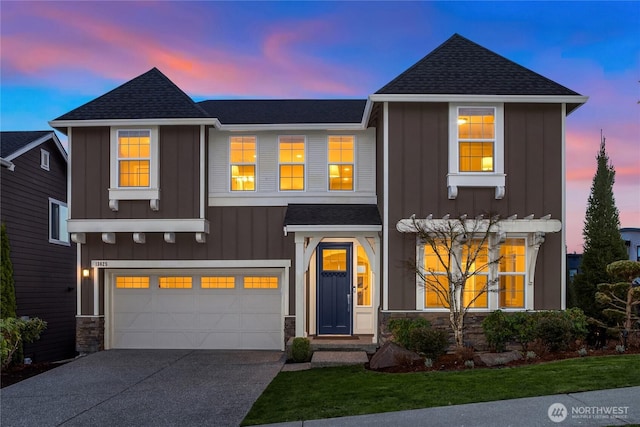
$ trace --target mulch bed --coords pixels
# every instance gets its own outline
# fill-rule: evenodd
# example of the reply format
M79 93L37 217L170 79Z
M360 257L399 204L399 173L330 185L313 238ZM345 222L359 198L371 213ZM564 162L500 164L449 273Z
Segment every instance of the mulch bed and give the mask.
M469 353L462 355L452 353L448 353L435 360L431 368L425 367L423 360L415 363L381 369L377 372L398 373L403 373L433 371L454 371L471 369L465 365L465 360L470 360ZM474 359L474 369L492 369L536 364L580 357L576 349L558 352L541 352L541 354L537 354L535 359L524 359L516 360L500 366L488 367L481 363L476 356ZM594 350L588 350L588 357L593 356L620 355L613 347ZM640 354L640 347L636 347L625 350L624 354ZM368 370L368 363L366 367Z
M34 363L26 365L15 365L3 370L0 374L0 388L3 388L52 369L60 366L64 363L54 363L45 362L41 363Z

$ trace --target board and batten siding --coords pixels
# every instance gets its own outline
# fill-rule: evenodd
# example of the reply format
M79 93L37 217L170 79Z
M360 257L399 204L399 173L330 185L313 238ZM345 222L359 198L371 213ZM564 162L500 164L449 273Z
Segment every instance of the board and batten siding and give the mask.
M109 206L110 168L110 127L73 128L71 136L72 199L71 219L106 219L131 218L154 219L200 218L200 126L159 126L159 162L160 210L152 211L147 200L120 200L118 211L112 211Z
M209 171L208 176L209 206L231 206L272 205L285 206L289 203L376 203L375 185L376 181L376 158L375 129L371 128L363 131L327 132L315 131L285 132L267 131L234 133L209 129ZM327 145L329 135L355 135L355 164L354 191L328 191L328 178ZM257 145L257 158L256 169L257 179L256 192L230 192L230 179L229 144L231 136L255 136ZM279 173L278 138L283 135L305 136L305 191L279 191Z
M100 233L87 233L86 244L82 245L82 265L90 265L92 260L284 260L291 260L291 264L295 266L295 250L294 235L283 236L283 223L286 207L258 206L256 207L208 207L206 215L210 222L210 230L205 243L197 243L193 233L176 233L176 243L168 243L164 241L162 233L146 233L146 244L138 244L133 241L130 233L116 233L116 244L111 245L102 242ZM93 314L93 285L90 280L82 280L82 314ZM289 297L291 313L295 312L294 283L295 274L290 274ZM104 304L101 278L100 297L100 314L104 314Z
M455 216L466 214L473 216L483 213L497 213L504 217L517 213L520 218L533 213L536 219L549 214L555 219L562 219L562 117L561 106L557 104L504 104L506 193L503 199L496 201L493 188L471 188L459 187L457 199L448 200L447 187L448 159L448 103L389 103L389 192L381 197L388 197L389 221L389 310L413 310L416 306L415 274L406 267L406 261L415 259L415 234L398 232L395 228L397 221L415 214L420 219L432 214L437 218L448 214ZM560 282L561 260L564 255L560 233L549 233L540 249L536 267L534 308L539 309L560 308L561 295Z
M47 328L35 343L25 344L24 355L37 362L64 360L75 356L76 272L76 246L49 242L49 197L65 204L67 199L66 185L67 163L54 142L49 140L12 160L15 171L0 167L1 197L1 221L6 224L11 250L18 316L39 317L47 322ZM40 167L41 148L50 153L50 166L48 172Z

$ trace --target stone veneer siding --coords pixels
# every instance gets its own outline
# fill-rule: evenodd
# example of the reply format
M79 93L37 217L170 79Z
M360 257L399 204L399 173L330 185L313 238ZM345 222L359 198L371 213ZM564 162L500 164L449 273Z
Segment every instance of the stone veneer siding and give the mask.
M76 319L76 350L80 353L93 353L104 350L104 316L78 316Z
M420 312L381 312L379 317L380 327L379 344L383 344L394 337L388 327L389 320L395 318L416 318L421 317L427 319L434 328L445 330L449 333L450 351L455 350L455 345L454 336L449 323L449 312L438 313ZM481 325L482 321L489 313L468 313L465 317L465 327L464 331L465 345L472 347L476 350L483 351L489 350Z
M291 338L295 337L295 316L285 316L284 321L284 337L285 347Z

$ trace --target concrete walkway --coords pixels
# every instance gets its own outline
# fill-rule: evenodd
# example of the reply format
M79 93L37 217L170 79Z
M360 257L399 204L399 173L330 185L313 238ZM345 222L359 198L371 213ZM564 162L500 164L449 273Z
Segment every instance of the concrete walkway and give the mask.
M281 369L284 363L283 353L276 351L203 351L181 350L110 350L87 356L0 390L1 427L94 426L237 426L244 418L255 401Z
M551 426L567 427L580 426L613 426L633 424L640 424L640 387L625 388L578 393L546 396L453 406L328 419L271 424L270 427L357 427L361 426L372 427L414 427L418 426L441 427L528 427Z

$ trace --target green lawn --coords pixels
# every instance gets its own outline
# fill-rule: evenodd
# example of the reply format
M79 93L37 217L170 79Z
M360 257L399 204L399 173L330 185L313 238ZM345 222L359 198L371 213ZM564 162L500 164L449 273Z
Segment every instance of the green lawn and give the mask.
M432 372L397 374L380 373L366 370L360 366L315 369L304 371L279 373L254 405L242 425L263 424L288 421L306 420L470 403L640 385L640 355L624 355L620 356L587 357L513 368L489 369L474 369L452 372Z

